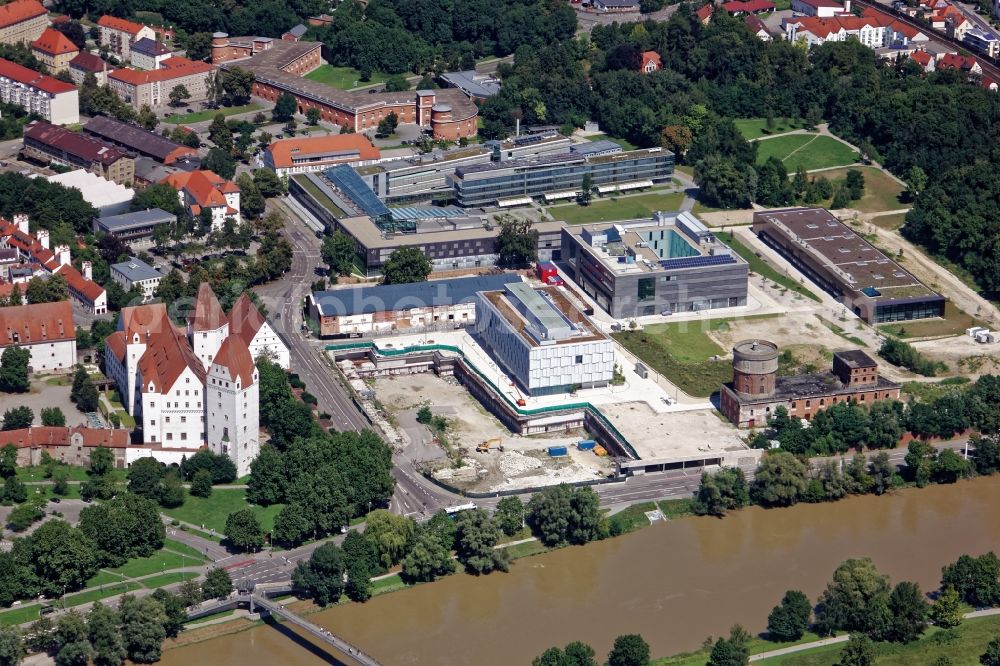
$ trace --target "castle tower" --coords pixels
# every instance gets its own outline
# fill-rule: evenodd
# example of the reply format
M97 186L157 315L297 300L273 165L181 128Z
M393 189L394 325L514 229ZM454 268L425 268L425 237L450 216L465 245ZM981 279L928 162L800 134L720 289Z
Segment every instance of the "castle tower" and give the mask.
M211 58L212 64L217 65L227 61L228 59L226 51L229 41L227 33L221 32L216 32L212 34L211 53Z
M742 396L761 397L772 396L775 391L776 375L778 368L778 347L774 343L763 340L745 340L736 344L733 348L733 387Z
M208 369L229 333L228 321L214 293L209 285L203 282L199 287L194 308L188 318L187 333L192 348L195 354L202 362L204 368Z
M205 387L206 419L206 438L209 449L218 455L228 455L236 465L238 477L250 473L250 463L259 455L259 397L258 372L245 342L236 334L225 339L209 369Z

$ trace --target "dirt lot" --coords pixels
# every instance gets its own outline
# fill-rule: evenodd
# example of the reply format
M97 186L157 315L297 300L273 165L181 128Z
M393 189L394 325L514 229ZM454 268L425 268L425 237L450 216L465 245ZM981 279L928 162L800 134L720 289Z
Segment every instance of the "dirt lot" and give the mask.
M736 430L708 409L672 412L657 414L645 403L628 403L619 405L601 407L603 412L630 442L643 459L665 458L695 455L706 450L732 450L745 448Z
M728 326L707 334L725 350L730 351L735 343L747 339L762 339L775 342L781 350L791 349L797 358L810 362L820 357L821 350L825 349L831 351L857 347L847 340L837 335L820 321L814 314L803 312L792 312L778 318L737 319ZM851 329L853 323L849 322L835 322L846 328L846 334L850 335L854 333ZM806 339L809 343L801 343Z
M426 404L434 414L449 419L444 437L455 459L461 460L460 467L441 457L430 463L440 480L467 490L486 492L523 487L531 487L586 480L608 475L613 469L610 460L571 448L568 457L552 458L547 454L547 447L562 444L570 446L587 436L582 430L527 437L513 434L488 412L454 380L439 377L431 373L378 379L375 386L377 399L404 426L413 447L429 437L425 427L401 417ZM476 452L476 445L494 438L500 439L505 451ZM428 460L434 456L422 455L419 459Z
M14 395L8 394L0 394L0 413L15 406L28 405L33 411L35 416L34 425L41 425L41 409L47 407L60 407L66 417L67 425L71 426L84 424L86 420L85 416L77 410L70 398L71 386L51 385L42 380L37 379L32 381L31 393Z

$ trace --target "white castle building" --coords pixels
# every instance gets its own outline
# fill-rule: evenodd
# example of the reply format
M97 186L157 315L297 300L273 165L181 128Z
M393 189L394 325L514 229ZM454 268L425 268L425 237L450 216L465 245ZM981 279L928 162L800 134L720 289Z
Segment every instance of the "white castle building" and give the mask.
M204 282L199 288L194 307L183 330L172 323L162 302L122 309L118 330L106 340L105 364L108 376L115 381L124 404L142 431L144 445L130 448L131 459L150 455L167 464L177 462L206 445L212 452L232 458L241 477L249 472L250 463L259 453L259 402L258 373L253 359L264 355L288 368L288 349L246 295L240 297L227 318L210 286Z

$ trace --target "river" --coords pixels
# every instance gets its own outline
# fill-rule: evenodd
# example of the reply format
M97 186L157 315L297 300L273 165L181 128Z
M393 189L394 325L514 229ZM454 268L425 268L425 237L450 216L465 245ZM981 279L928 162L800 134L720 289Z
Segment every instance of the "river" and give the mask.
M388 665L459 665L498 666L525 665L550 646L581 640L590 643L600 656L606 653L616 635L641 632L657 657L696 648L708 635L721 635L737 621L756 633L764 629L768 612L788 589L801 589L814 601L841 560L869 555L894 580L917 580L926 591L938 587L941 567L964 553L976 554L1000 547L1000 478L983 478L952 485L905 490L886 497L864 496L828 503L773 510L749 508L722 519L690 518L655 525L623 537L515 561L509 573L476 578L462 574L376 598L364 604L347 604L310 616L309 620L329 628ZM215 666L306 665L327 663L266 626L165 653L162 665L211 664Z

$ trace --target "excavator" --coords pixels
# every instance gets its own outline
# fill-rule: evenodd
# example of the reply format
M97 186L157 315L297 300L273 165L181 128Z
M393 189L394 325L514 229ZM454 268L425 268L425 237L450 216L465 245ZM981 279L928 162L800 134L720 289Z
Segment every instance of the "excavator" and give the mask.
M502 440L499 438L491 438L493 439L486 440L477 446L476 450L480 453L487 453L492 449L496 449L501 452L503 452L504 448L502 444Z

